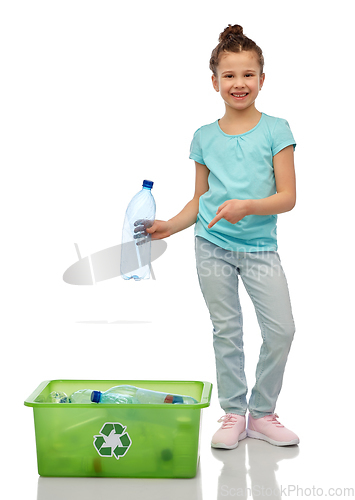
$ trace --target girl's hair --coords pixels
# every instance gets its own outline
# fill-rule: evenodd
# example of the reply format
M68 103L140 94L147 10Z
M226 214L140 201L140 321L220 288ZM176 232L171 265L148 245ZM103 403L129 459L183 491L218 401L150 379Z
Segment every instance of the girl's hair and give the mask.
M212 52L209 66L214 75L217 76L217 70L220 54L224 52L230 52L253 51L257 54L260 66L260 74L263 74L264 58L261 49L255 42L243 34L243 28L239 25L230 25L219 35L219 43Z

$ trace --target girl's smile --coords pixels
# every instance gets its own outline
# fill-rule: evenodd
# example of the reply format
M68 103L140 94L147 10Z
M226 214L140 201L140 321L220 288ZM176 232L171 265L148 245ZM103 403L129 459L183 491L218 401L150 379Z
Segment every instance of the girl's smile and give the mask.
M243 93L241 94L235 93L230 94L236 99L239 100L245 99L246 96L247 98L248 93Z

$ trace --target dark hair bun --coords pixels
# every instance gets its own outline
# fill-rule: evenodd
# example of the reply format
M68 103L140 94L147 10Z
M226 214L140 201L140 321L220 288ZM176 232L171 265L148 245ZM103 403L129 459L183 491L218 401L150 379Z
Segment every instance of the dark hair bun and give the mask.
M220 34L219 38L219 42L226 41L227 39L234 38L238 36L244 36L243 34L243 30L242 26L238 25L233 25L233 26L229 24L227 28Z

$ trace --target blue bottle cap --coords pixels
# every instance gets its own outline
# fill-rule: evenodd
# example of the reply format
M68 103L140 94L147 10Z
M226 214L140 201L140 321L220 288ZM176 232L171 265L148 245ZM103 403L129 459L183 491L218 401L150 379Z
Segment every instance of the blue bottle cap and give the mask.
M184 404L183 397L178 395L174 395L173 398L173 404Z
M150 189L153 187L154 182L148 180L144 180L143 183L143 187L146 187Z
M91 397L91 401L97 403L99 403L101 398L101 392L99 391L92 391Z

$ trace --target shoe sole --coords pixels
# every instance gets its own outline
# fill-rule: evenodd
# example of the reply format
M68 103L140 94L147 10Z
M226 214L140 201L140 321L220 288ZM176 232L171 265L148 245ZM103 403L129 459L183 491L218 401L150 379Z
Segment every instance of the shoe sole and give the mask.
M276 441L261 433L251 430L247 429L247 436L251 438L267 441L269 443L276 446L288 446L297 444L301 441L298 438L287 442Z
M211 442L211 447L215 448L228 449L234 449L238 447L239 442L247 437L247 432L246 430L240 434L238 438L238 441L234 444L229 446L224 443L215 443Z

